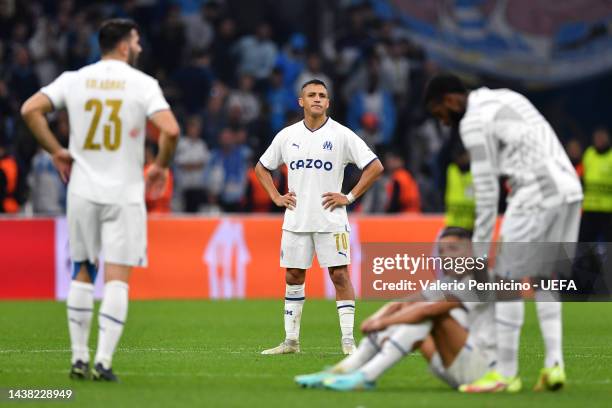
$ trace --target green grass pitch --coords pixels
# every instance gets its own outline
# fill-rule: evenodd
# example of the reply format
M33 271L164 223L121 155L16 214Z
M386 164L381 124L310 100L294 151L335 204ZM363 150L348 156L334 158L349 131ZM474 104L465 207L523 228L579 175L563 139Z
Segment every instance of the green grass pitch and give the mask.
M282 338L282 301L132 301L125 332L114 360L114 368L122 383L116 384L72 381L68 379L69 349L65 305L60 302L0 302L0 388L72 388L76 397L61 406L114 407L130 406L285 407L450 407L459 406L510 407L533 406L576 407L610 406L612 397L612 303L564 304L565 357L569 383L566 389L558 393L537 394L530 390L543 361L543 348L532 303L528 305L521 343L520 371L525 389L518 395L463 395L451 390L430 375L420 355L410 355L380 379L376 390L367 392L339 393L323 390L306 390L298 388L292 381L293 375L315 371L340 359L338 318L333 302L308 300L305 305L302 323L302 351L301 355L261 356L259 352L280 342ZM358 323L381 304L373 302L358 302L357 319ZM28 402L12 403L5 400L0 405L34 406ZM90 344L95 345L97 323L95 318ZM49 402L39 402L37 406L57 406Z

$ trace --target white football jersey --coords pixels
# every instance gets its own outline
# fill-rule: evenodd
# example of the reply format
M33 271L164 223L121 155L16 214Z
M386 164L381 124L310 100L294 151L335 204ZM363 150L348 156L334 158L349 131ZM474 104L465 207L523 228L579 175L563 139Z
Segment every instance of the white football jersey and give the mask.
M282 229L294 232L334 232L350 230L347 214L345 207L336 208L332 211L324 209L322 195L327 192L340 193L346 164L351 163L362 169L378 158L370 149L362 139L349 129L330 118L321 127L313 131L307 128L303 120L283 129L277 134L269 147L260 159L260 163L269 170L275 169L285 162L288 168L288 189L296 194L297 205L294 210L286 210Z
M48 97L56 109L67 108L70 124L69 151L74 160L68 187L69 192L98 203L110 204L144 202L144 180L143 173L146 118L159 110L170 109L156 80L124 62L116 60L102 60L76 71L65 72L50 84L40 90Z
M493 90L486 88L480 88L471 92L468 97L466 112L460 123L460 133L463 143L470 154L471 168L476 199L476 218L473 238L474 242L491 242L496 218L499 193L498 176L508 176L512 191L508 199L510 205L526 210L541 208L548 208L565 203L575 202L582 199L582 189L579 179L556 134L548 122L522 94L506 89Z

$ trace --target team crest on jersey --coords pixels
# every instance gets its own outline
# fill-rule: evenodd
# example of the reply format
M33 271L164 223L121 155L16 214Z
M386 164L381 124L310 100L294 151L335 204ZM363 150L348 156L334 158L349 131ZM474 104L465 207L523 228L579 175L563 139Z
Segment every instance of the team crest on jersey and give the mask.
M331 151L333 146L331 142L332 141L325 141L323 145L323 149L326 150L327 150Z

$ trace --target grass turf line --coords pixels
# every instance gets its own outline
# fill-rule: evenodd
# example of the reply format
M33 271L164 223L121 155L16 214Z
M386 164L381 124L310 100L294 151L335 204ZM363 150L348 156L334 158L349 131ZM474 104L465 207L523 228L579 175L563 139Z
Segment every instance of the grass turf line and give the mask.
M0 388L72 388L76 399L65 404L91 407L154 406L316 407L469 406L509 407L524 406L584 407L609 406L612 389L612 303L564 304L564 346L569 385L563 392L538 394L530 391L542 366L543 348L532 303L528 305L521 343L520 372L525 388L519 395L460 395L431 376L419 354L412 354L383 376L374 392L335 393L327 390L302 390L291 381L294 375L316 371L341 359L338 319L334 302L308 300L305 305L301 331L302 355L262 356L258 352L281 342L283 336L282 301L131 301L125 332L112 364L122 383L116 384L70 381L67 376L70 357L65 305L59 302L0 302ZM360 321L381 304L374 302L357 302L356 321ZM94 317L90 346L95 349L98 317ZM22 403L18 406L46 406L48 402Z

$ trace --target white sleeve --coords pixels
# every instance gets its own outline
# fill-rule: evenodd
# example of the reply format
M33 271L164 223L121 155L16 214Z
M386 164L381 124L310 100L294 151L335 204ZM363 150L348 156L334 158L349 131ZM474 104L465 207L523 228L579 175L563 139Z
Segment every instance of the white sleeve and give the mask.
M168 103L164 97L158 82L157 80L152 80L152 84L148 84L148 89L145 90L144 99L146 115L149 117L155 113L162 110L167 110L171 108Z
M267 169L270 170L274 170L284 163L282 155L282 138L283 132L277 134L270 145L258 161Z
M52 82L46 86L40 89L40 92L47 96L50 100L53 105L54 110L58 110L64 108L66 104L66 99L65 97L68 89L70 88L68 83L70 76L70 72L64 72L57 78Z
M361 138L353 132L349 130L346 134L347 139L345 153L345 161L349 163L353 163L361 170L378 158Z
M499 185L497 159L497 149L490 133L485 124L475 121L461 124L461 138L470 156L470 169L472 174L476 206L476 217L473 236L473 242L485 243L487 247L475 248L476 255L481 256L488 252L488 246L491 242L496 221L499 196Z

